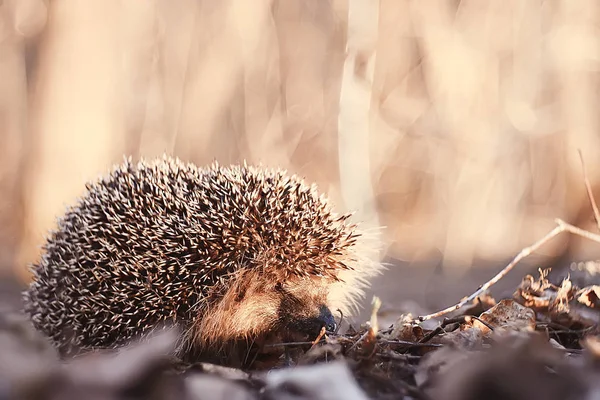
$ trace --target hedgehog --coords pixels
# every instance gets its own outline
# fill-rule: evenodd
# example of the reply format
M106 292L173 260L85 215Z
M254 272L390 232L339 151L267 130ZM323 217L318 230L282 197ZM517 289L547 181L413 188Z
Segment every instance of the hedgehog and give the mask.
M281 341L313 338L323 330L332 331L337 324L331 310L340 310L345 316L355 313L371 278L380 273L383 267L377 260L377 246L367 242L374 237L351 221L351 213L337 214L327 198L302 179L281 169L242 165L222 166L216 162L208 166L199 167L170 156L135 163L127 157L107 174L87 183L84 194L58 218L57 226L46 239L39 261L30 266L32 280L23 295L25 311L35 327L47 337L63 358L103 349L117 349L162 329L176 328L180 333L176 354L180 359L214 361L226 365L241 366L252 348L266 348L266 344Z

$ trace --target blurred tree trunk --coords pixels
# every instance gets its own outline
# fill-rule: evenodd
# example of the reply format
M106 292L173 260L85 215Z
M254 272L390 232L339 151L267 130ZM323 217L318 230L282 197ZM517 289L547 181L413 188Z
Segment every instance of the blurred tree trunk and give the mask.
M0 274L9 271L20 272L14 266L15 250L18 246L23 227L22 222L23 214L22 189L27 183L24 176L24 159L28 145L29 129L28 86L26 60L26 49L28 42L32 41L45 26L47 15L46 7L43 1L35 0L11 1L0 2L0 78L0 139Z
M52 23L48 26L45 39L41 45L39 59L39 69L34 88L32 105L33 137L28 145L30 174L25 191L25 229L20 256L20 265L35 260L39 252L39 246L48 229L54 228L56 220L84 189L84 182L94 178L112 163L122 158L122 149L125 142L122 118L123 106L120 73L121 54L119 20L121 8L119 0L94 1L63 0L50 2L49 19Z
M283 117L283 132L286 150L294 170L298 171L314 180L324 192L328 192L336 200L340 200L337 144L338 120L342 74L345 59L348 15L347 1L295 0L290 1L276 0L273 6L273 11L279 45L281 84L280 92Z

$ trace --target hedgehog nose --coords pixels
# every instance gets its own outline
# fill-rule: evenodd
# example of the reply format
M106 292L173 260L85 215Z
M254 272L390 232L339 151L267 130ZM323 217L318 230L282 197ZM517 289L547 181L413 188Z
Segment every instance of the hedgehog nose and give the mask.
M319 315L318 320L323 323L324 326L327 332L334 332L336 328L336 323L334 318L331 312L328 307L327 307L323 305L319 307Z

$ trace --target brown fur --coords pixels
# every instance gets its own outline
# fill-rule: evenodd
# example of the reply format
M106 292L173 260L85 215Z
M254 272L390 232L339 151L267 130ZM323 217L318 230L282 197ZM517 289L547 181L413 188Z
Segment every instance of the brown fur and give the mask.
M236 358L244 357L253 345L259 347L279 341L305 339L310 339L311 331L316 335L319 328L312 330L310 322L318 317L320 307L327 306L327 286L333 281L329 278L315 277L285 277L254 270L243 270L228 279L227 287L215 286L212 295L215 299L207 303L195 322L185 336L186 346L184 353L188 353L195 357L199 354L213 354L226 359L228 364L242 364L241 359L236 362Z

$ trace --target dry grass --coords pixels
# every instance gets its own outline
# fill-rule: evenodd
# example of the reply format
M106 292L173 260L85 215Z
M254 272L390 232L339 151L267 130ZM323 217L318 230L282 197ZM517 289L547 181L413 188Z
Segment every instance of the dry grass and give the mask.
M151 157L166 151L200 164L216 159L223 163L246 160L285 167L314 181L344 208L356 209L369 224L384 224L389 256L410 260L443 255L447 265L470 266L474 259L505 259L550 230L556 216L584 227L593 225L581 181L577 149L582 148L593 187L600 183L598 108L600 104L600 3L594 0L518 1L349 0L165 1L132 2L112 0L3 0L0 11L0 265L15 265L18 270L37 256L42 237L56 217L83 189L83 182L104 171L126 153ZM556 241L544 254L554 256L565 250L566 242ZM579 244L571 242L570 251L581 251Z

